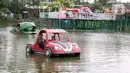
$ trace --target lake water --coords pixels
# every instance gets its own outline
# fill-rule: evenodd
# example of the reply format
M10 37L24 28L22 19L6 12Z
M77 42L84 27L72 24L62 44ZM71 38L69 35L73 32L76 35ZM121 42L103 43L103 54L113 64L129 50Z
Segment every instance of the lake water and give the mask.
M25 50L27 43L31 41L34 42L36 37L36 35L32 35L16 34L10 33L11 26L8 24L12 24L10 23L7 24L9 25L5 25L1 24L0 29L0 73L129 73L130 71L130 39L130 34L128 33L112 33L88 32L68 32L72 41L73 42L78 43L81 49L81 53L80 57L60 57L48 58L44 57L44 55L37 54L29 55L31 56L26 56L26 52ZM41 29L39 26L38 29Z

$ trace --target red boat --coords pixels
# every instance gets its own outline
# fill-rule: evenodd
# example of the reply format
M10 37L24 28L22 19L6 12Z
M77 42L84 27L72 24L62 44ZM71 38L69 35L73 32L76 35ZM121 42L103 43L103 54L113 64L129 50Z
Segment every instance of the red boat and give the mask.
M26 51L27 53L31 53L35 52L38 53L43 54L48 57L55 55L70 55L79 56L81 51L79 46L75 43L71 43L69 37L68 33L64 30L62 29L44 29L40 30L38 34L35 42L29 42L26 47Z

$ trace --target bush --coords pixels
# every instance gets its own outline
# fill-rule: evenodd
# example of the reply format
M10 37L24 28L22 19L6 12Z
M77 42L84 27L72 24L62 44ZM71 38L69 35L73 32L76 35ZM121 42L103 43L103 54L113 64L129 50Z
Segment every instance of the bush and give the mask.
M22 19L22 15L20 14L14 14L14 18L18 19Z
M5 13L9 12L8 11L8 9L6 8L2 8L1 7L0 12Z

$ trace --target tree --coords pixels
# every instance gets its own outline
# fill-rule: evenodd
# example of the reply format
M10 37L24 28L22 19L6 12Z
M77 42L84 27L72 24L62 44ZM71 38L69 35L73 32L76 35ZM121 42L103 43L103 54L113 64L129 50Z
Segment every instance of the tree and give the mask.
M0 11L4 13L7 13L8 11L8 9L6 8L1 8Z
M30 6L39 6L40 4L40 0L27 0L27 4Z
M108 1L111 1L109 0L95 0L94 3L99 3L103 6L106 6Z
M90 6L91 4L87 1L88 2L83 2L83 5L86 6Z
M5 8L6 6L6 0L0 0L0 8Z
M74 6L74 4L73 0L53 0L53 2L60 2L60 6L63 7L70 7Z
M20 13L21 7L21 5L19 1L17 0L13 0L10 5L10 8L12 12L16 14Z
M8 9L7 10L8 4L7 5L8 1L8 0L0 0L0 12L7 13Z
M95 4L92 4L94 8L95 8L99 10L103 10L103 8L107 7L107 2L111 0L95 0L94 3Z

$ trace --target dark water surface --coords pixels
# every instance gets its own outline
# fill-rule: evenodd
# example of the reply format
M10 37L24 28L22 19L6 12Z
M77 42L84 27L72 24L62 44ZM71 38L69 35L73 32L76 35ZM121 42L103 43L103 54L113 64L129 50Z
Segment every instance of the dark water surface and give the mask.
M69 32L70 36L72 41L78 43L81 48L81 53L80 57L62 57L50 58L46 58L42 55L38 54L31 55L26 57L25 48L28 42L33 41L31 42L35 41L35 39L36 35L32 35L16 34L10 33L11 26L7 27L0 27L0 73L69 73L67 72L72 73L129 73L130 71L130 39L130 34L128 33L98 33L78 32Z

